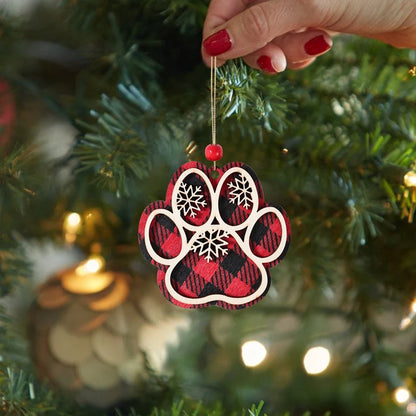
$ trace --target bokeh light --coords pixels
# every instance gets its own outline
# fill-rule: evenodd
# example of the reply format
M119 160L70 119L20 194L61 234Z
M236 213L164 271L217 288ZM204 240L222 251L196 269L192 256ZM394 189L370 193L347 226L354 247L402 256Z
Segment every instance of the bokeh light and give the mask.
M241 349L241 357L243 362L245 366L250 367L255 367L261 364L265 359L267 355L267 351L265 346L261 342L254 340L250 340L252 341L247 341L242 344Z
M399 405L403 405L410 401L411 395L408 389L407 388L402 386L403 387L399 387L394 391L393 395L394 399Z
M329 365L331 360L331 356L330 351L326 348L322 346L317 346L309 349L304 356L303 363L305 370L308 374L315 375L323 373L327 369Z

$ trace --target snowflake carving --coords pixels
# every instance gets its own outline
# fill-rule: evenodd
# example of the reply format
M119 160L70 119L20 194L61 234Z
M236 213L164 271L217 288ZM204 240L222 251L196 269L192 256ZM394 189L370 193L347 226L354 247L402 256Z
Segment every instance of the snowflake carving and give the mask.
M197 212L201 210L201 208L206 206L206 202L207 201L203 200L204 196L201 191L201 186L197 186L193 187L191 184L187 184L182 182L179 187L178 191L177 202L177 206L182 215L186 217L189 214L193 218L196 216Z
M228 250L228 243L226 239L229 235L229 233L223 230L207 230L196 239L192 245L190 249L197 253L201 256L205 256L206 261L208 262L215 259L218 259L221 254L227 254Z
M234 181L228 184L228 187L230 191L230 201L239 205L243 205L244 209L249 209L253 201L252 194L253 196L253 191L249 183L247 178L241 174L239 174Z

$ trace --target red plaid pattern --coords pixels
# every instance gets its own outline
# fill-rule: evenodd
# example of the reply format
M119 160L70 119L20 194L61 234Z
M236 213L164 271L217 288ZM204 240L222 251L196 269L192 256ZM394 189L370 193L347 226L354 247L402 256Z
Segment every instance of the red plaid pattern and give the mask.
M227 252L218 256L214 261L208 261L197 252L189 251L173 268L171 275L172 286L176 292L188 298L201 298L213 294L222 294L234 298L245 297L255 292L261 284L261 270L242 249L231 233L227 238ZM269 268L278 264L287 251L290 240L290 227L288 218L281 207L274 205L283 215L287 229L287 236L284 249L279 258L272 262L264 264L268 278L267 289L256 299L242 305L234 305L221 300L197 305L182 303L173 298L168 291L165 284L165 277L168 266L157 263L148 253L144 240L144 229L150 214L156 209L163 209L172 212L172 195L175 185L182 173L191 168L195 168L206 174L215 189L223 174L233 167L239 167L245 170L253 179L258 195L259 205L258 209L271 206L264 201L262 188L254 172L248 166L238 162L229 163L219 170L220 177L216 179L210 178L211 169L198 162L189 162L180 167L173 176L167 190L165 201L157 201L147 206L141 217L138 230L140 246L145 257L159 269L157 280L160 288L165 297L173 303L186 308L198 308L213 304L228 309L238 309L247 307L259 301L266 293L270 285ZM249 239L250 247L255 256L266 258L275 253L282 240L282 231L280 222L275 213L266 213L259 218L252 230ZM150 226L150 243L154 251L160 256L166 259L174 259L181 251L181 239L177 224L165 215L161 214L155 216ZM234 180L236 175L231 174L222 187L219 200L219 213L224 222L233 226L241 224L252 214L253 203L246 208L232 201L228 184ZM207 204L197 211L195 216L182 217L186 223L195 226L201 226L206 223L210 216L212 207L211 197L208 187L197 173L192 173L185 177L186 184L199 187ZM245 229L238 232L239 238L244 239ZM194 233L186 232L188 242Z

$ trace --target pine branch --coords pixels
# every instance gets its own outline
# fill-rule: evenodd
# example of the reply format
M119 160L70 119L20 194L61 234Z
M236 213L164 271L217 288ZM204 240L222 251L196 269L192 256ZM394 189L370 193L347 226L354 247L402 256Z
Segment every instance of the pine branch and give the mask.
M326 102L327 108L321 106L324 115L317 113L317 120L310 116L307 123L297 132L300 136L292 138L285 143L292 156L292 166L296 170L290 174L304 181L307 176L314 185L308 181L303 183L311 189L317 189L320 193L327 192L333 197L337 195L348 210L344 218L350 218L343 233L351 248L355 250L370 238L380 234L379 224L386 224L392 213L408 215L412 197L410 193L404 194L402 187L404 173L411 169L416 158L416 141L409 138L409 132L414 129L411 118L407 118L408 126L404 125L403 119L390 130L385 121L393 117L388 107L379 107L377 112L371 99L365 98L365 104L355 95L339 100L333 100L331 104ZM304 101L305 108L299 110L299 115L311 110L316 101L313 97ZM331 108L341 119L339 123L331 123L329 118L334 116L326 113ZM405 195L405 201L399 209L399 202ZM312 124L321 125L318 129L310 127ZM391 130L392 135L383 133Z
M415 82L407 71L414 65L412 52L405 49L398 50L377 41L351 36L339 36L330 53L322 57L319 65L313 65L300 72L293 72L286 74L289 79L306 87L306 93L316 90L334 95L346 96L352 93L358 95L369 95L382 98L392 97L399 99L414 101L416 97L416 91L408 86Z
M163 0L156 2L149 0L145 0L145 8L150 12L157 13L164 17L165 24L172 24L179 28L181 33L199 33L203 25L207 11L208 1L204 0Z
M86 131L85 135L78 140L73 153L81 162L78 172L92 171L95 183L105 187L120 195L129 195L136 181L146 178L154 161L158 159L165 149L165 145L175 139L183 143L183 137L187 135L176 127L176 114L165 113L160 108L157 113L154 107L141 91L133 85L126 86L120 83L119 88L122 98L110 98L104 94L101 101L103 109L101 113L94 111L90 112L97 121L95 125L79 121L79 125Z
M104 0L100 1L94 0L86 0L81 3L65 0L63 2L69 21L80 28L84 32L90 33L94 27L96 33L109 33L104 29L108 29L108 16L111 14L121 17L126 24L122 26L126 33L130 32L132 28L137 24L137 20L143 12L142 4L142 0L128 0L121 2L117 2L109 0Z
M20 328L18 324L14 320L14 319L5 312L1 306L0 308L0 352L0 363L12 363L20 368L29 368L30 359L29 357L27 341L25 338L26 334L25 328Z
M253 69L247 67L242 60L228 62L217 70L217 92L219 103L218 112L223 122L230 119L235 121L223 127L232 131L241 130L241 136L248 137L253 141L263 141L264 132L271 133L275 136L283 132L287 127L288 123L287 119L289 108L287 103L283 85Z
M26 279L30 276L31 268L24 255L22 247L6 234L0 234L0 297L4 296L13 291L13 290L22 279Z
M20 65L20 61L21 57L19 48L17 48L21 41L20 37L21 29L19 25L17 20L3 14L0 14L0 31L1 35L0 50L0 56L7 56L8 58L2 65L2 72L7 73L13 73Z
M35 377L26 371L9 366L0 365L0 390L3 394L0 398L0 409L2 416L95 416L104 416L104 412L88 408L81 408L70 402L61 398L46 385L37 381Z
M0 160L0 220L2 224L6 225L10 219L7 214L11 213L14 215L23 213L28 202L32 198L36 195L34 168L34 158L33 149L25 147L20 147L15 150Z
M110 61L112 69L109 74L116 70L119 74L120 82L129 83L140 80L140 74L142 78L152 76L158 68L158 65L146 54L141 51L139 43L129 39L125 40L123 37L119 23L118 23L114 14L110 13L108 18L113 35L112 40L113 44L111 50L115 50L116 54L110 56Z
M35 391L35 384L32 378L23 372L23 370L16 370L10 367L0 366L0 385L2 393L2 397L0 401L0 407L3 411L5 416L8 415L31 416L52 414L52 411L56 411L54 405L52 392L44 387L39 391Z
M211 406L205 406L200 402L194 403L182 400L173 403L170 409L166 409L155 407L152 411L149 416L224 416L230 413L219 404L213 407ZM267 416L267 414L263 412L264 402L260 401L258 405L254 404L248 409L242 409L239 413L243 416ZM139 416L135 409L131 408L128 414L125 414L120 411L116 411L116 416ZM280 416L290 416L290 412L280 414ZM306 412L301 415L304 416L310 416L311 412ZM330 412L326 412L323 416L330 416ZM234 408L233 414L238 414Z
M364 246L369 238L374 238L380 235L381 231L378 224L385 224L385 217L389 210L378 201L371 201L367 196L364 189L353 189L351 197L348 202L349 214L344 233L344 239L352 252L356 252L360 246Z

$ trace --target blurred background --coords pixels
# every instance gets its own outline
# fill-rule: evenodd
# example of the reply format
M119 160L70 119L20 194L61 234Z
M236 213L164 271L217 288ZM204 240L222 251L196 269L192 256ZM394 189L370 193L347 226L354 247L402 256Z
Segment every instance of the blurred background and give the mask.
M268 295L259 303L245 310L229 311L215 307L186 310L170 304L157 288L156 271L143 257L137 244L137 227L142 210L152 201L163 200L172 175L186 160L204 161L204 148L210 141L209 69L202 64L200 54L201 32L208 0L37 0L0 0L0 415L220 415L230 414L310 416L416 415L416 392L416 252L414 214L416 203L416 53L354 36L336 37L332 50L305 70L267 77L236 59L217 70L218 140L224 148L224 162L241 161L253 167L263 185L266 201L283 205L292 223L292 245L282 263L271 270L272 282Z

